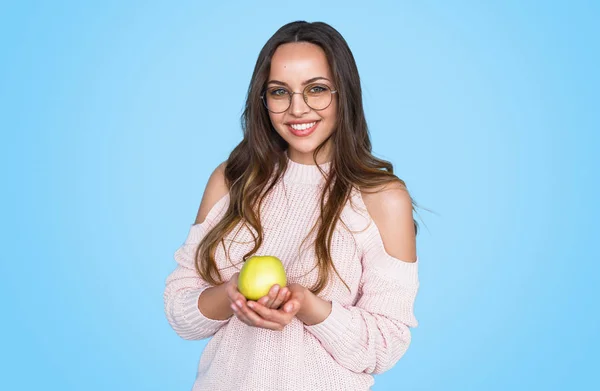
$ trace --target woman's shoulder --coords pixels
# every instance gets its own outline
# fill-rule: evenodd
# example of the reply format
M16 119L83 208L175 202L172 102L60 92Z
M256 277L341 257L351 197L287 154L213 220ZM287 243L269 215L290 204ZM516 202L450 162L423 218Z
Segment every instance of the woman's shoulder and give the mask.
M351 192L350 199L352 205L359 203L360 211L365 212L372 218L374 213L378 218L382 209L385 205L398 204L403 204L405 207L408 203L412 209L412 200L403 181L396 179L389 180L389 182L368 187L361 187L354 185Z
M377 202L387 201L408 200L410 203L410 196L404 182L398 179L393 179L386 183L367 187L357 188L365 203L373 204Z
M368 241L374 240L381 243L386 253L395 258L409 262L416 262L416 236L414 227L412 199L404 183L399 180L393 180L387 183L368 188L355 188L353 200L358 201L364 216L368 218L370 223L367 232Z
M211 174L206 185L194 224L199 224L203 222L217 203L225 197L229 192L225 177L225 173L226 161L216 167Z

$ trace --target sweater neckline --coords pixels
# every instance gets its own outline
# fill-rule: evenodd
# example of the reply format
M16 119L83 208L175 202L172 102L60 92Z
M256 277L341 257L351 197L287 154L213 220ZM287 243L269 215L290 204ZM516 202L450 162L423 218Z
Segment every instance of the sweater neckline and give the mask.
M286 149L285 153L284 153L287 159L287 168L283 178L289 183L312 184L321 184L325 182L325 178L319 169L319 167L323 170L325 174L328 174L331 166L331 161L320 164L319 166L313 164L310 165L298 163L290 159Z

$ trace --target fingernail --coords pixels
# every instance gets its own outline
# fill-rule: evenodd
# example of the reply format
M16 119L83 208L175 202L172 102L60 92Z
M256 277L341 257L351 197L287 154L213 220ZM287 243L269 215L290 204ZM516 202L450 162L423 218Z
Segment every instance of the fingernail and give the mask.
M250 302L250 303L247 304L249 308L254 308L254 304Z
M274 289L275 294L277 294L279 290L279 287L277 286L275 286Z
M239 301L236 301L237 306L240 308L242 308L242 302L238 300Z
M233 311L237 311L237 309L236 305L232 303L231 306L231 307Z

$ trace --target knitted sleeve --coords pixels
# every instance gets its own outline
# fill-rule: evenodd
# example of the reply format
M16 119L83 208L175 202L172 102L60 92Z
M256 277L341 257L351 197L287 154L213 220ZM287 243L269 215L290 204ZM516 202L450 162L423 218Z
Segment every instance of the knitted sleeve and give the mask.
M414 303L419 286L418 273L418 259L414 262L407 262L393 257L386 252L377 228L373 224L372 228L368 231L362 260L363 264L363 272L360 283L359 297L355 305L342 305L333 299L331 313L322 323L304 327L317 338L332 357L342 366L352 371L378 374L391 369L407 350L411 341L410 328L415 328L418 324L413 312Z
M195 251L204 236L220 219L227 207L229 197L228 193L218 201L209 212L205 220L199 224L192 225L185 241L174 253L174 258L177 263L175 270L166 278L166 285L163 296L166 317L170 325L181 338L188 340L199 340L211 337L230 320L217 320L208 318L201 313L198 307L198 298L203 291L211 286L197 275L194 264Z

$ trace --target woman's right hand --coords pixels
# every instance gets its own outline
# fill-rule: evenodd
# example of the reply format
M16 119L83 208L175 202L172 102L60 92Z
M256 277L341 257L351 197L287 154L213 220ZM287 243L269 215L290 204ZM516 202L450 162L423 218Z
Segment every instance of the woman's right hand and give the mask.
M239 272L234 273L226 284L226 292L229 302L231 308L234 309L231 306L237 303L242 304L246 304L246 299L239 291L237 281L238 283ZM242 306L237 306L240 307Z

